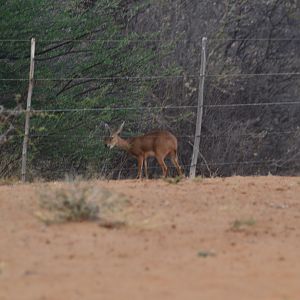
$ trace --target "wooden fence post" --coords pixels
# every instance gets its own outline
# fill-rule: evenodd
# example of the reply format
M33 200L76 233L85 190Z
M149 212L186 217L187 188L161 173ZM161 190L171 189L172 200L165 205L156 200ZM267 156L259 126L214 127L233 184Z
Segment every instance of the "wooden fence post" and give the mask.
M34 81L34 67L35 47L35 40L33 37L31 40L31 49L30 62L29 83L27 101L27 105L25 119L25 131L23 143L22 156L22 160L21 177L23 182L27 181L26 180L26 169L27 155L27 151L29 136L30 111L31 109L31 101L33 89Z
M203 36L202 41L201 60L200 75L199 82L198 95L197 116L195 135L194 141L192 158L190 168L190 175L189 173L190 178L195 178L196 172L197 161L199 153L200 140L202 123L203 112L204 90L205 73L206 63L206 46L207 38Z

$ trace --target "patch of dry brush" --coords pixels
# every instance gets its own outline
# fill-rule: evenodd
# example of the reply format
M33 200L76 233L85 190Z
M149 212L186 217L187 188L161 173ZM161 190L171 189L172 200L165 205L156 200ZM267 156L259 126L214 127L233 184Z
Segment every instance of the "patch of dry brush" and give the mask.
M47 185L42 188L39 192L39 205L41 210L35 215L47 224L65 222L69 221L73 222L92 221L97 221L101 224L106 224L106 222L114 224L114 220L105 221L108 214L120 209L126 203L126 199L122 196L116 193L114 193L104 188L96 187L86 183L74 182L72 183L63 184L55 187ZM121 221L117 220L118 228Z

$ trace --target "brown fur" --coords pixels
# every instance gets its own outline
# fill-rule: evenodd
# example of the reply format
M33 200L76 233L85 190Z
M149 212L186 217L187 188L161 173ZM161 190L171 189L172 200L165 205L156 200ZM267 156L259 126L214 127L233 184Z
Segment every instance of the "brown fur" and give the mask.
M143 164L145 167L145 174L147 179L148 177L147 158L152 156L156 158L162 169L163 174L166 178L168 171L168 169L164 161L167 156L170 156L172 161L176 168L179 175L182 176L182 172L178 162L177 149L177 140L175 136L169 132L164 130L160 130L151 132L144 135L134 137L126 139L121 138L119 134L123 127L122 125L119 130L112 134L110 138L105 139L105 144L112 147L116 146L126 151L133 156L138 160L138 178L142 179L142 174Z

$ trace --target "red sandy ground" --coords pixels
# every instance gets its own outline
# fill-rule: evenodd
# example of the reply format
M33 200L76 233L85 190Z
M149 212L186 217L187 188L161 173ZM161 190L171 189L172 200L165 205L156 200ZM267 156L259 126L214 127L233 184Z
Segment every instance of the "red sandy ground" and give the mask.
M95 181L94 185L106 187L126 196L129 201L124 211L128 225L119 229L105 229L94 222L69 223L46 226L34 215L39 209L37 201L38 190L45 188L42 183L7 185L0 186L0 300L101 299L145 300L149 299L196 300L249 300L300 300L300 177L236 177L224 179L209 179L192 181L184 180L177 184L171 184L161 180L138 181ZM239 230L232 224L238 220L242 222L252 220L254 224L243 225ZM199 253L215 254L203 257Z

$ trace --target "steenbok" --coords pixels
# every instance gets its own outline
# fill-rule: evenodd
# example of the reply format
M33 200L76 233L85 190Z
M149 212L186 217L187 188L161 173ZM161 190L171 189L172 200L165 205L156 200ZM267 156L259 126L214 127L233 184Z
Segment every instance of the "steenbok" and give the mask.
M138 163L138 174L137 178L141 179L142 175L143 165L145 166L145 172L146 178L148 178L147 161L147 157L155 157L162 168L163 176L166 177L168 172L168 169L164 161L164 159L169 155L173 163L176 168L179 175L182 176L183 174L178 162L177 149L177 140L175 136L169 132L165 130L159 130L147 133L147 134L129 138L128 139L124 139L119 136L124 126L124 121L117 131L112 132L107 124L106 125L110 132L110 136L104 140L105 145L111 149L116 146L117 147L124 150L137 159Z

